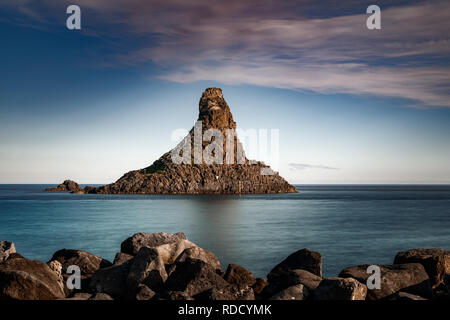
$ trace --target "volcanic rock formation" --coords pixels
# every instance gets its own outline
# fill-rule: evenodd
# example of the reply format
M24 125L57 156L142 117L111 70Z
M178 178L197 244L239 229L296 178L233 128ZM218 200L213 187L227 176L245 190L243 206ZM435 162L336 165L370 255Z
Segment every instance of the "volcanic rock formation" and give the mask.
M162 156L151 165L143 169L128 172L114 183L89 190L89 193L110 194L229 194L262 193L288 193L297 192L295 187L291 185L268 166L261 162L248 160L236 135L229 135L230 131L235 133L236 125L229 107L223 97L222 90L218 88L209 88L204 91L199 103L199 114L197 123L182 142L176 147ZM213 148L214 142L219 142L216 135L209 136L210 141L204 141L204 134L212 133L210 129L214 129L222 134L223 138L220 150ZM174 153L185 160L178 164L173 161ZM216 160L224 160L209 162L205 156L205 150ZM202 136L200 143L194 137Z

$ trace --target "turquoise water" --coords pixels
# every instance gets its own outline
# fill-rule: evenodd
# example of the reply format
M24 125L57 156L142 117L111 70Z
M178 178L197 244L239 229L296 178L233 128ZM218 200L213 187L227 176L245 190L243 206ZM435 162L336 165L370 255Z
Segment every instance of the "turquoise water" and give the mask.
M56 250L63 248L82 249L112 260L124 239L137 232L185 232L190 240L216 254L225 269L228 263L235 263L250 269L258 276L265 276L270 269L292 252L305 247L323 253L324 275L337 275L344 267L365 263L391 263L397 251L419 247L439 247L450 249L450 186L296 186L301 193L277 195L213 196L108 195L83 195L41 192L49 185L0 185L0 240L14 241L18 252L29 258L47 261Z

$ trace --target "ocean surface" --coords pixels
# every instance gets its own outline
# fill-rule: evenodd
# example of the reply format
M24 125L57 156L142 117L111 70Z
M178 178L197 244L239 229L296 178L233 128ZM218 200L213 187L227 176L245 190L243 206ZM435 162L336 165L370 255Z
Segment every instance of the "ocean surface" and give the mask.
M302 248L318 251L322 254L324 275L329 276L337 275L343 268L351 265L392 263L395 255L398 251L422 247L438 247L450 249L450 186L388 185L297 185L299 194L224 196L103 195L80 195L65 193L44 193L43 189L51 185L0 185L0 240L9 240L15 243L17 251L27 258L48 261L54 252L62 248L70 248L86 250L112 261L123 240L136 232L184 232L190 240L217 255L225 269L229 263L239 264L253 271L256 276L264 276L278 263L291 253Z

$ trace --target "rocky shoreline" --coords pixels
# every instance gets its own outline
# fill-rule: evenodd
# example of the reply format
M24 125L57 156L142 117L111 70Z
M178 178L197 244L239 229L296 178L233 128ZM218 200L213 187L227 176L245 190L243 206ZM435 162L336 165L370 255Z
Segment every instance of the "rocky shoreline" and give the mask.
M380 289L367 287L371 273L367 272L369 265L359 265L343 269L337 277L322 278L322 257L320 253L304 249L294 252L272 269L265 278L255 278L252 272L238 265L230 264L224 271L219 260L213 253L198 246L188 240L184 233L138 233L124 240L113 262L81 250L65 249L57 251L47 263L27 259L16 252L14 242L0 241L0 300L202 300L406 300L450 300L450 251L442 249L414 249L397 253L392 265L378 265L380 272ZM79 268L80 287L69 289L68 283L75 283L71 271L74 265Z

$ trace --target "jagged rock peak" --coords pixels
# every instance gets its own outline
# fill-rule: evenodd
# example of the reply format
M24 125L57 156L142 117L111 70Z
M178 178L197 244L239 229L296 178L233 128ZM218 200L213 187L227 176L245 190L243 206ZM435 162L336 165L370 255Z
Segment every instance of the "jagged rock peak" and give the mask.
M228 129L236 129L236 123L234 122L232 114L228 105L223 97L222 89L213 87L205 90L202 95L199 102L199 114L198 121L202 121L203 128L205 129L212 128L221 130Z
M290 184L268 166L261 162L248 160L245 156L242 145L234 131L236 127L232 114L220 88L207 88L203 93L199 102L199 115L198 119L202 132L199 132L199 123L195 124L183 141L175 148L164 154L149 167L128 172L114 183L83 191L87 193L109 194L225 194L266 193L284 193L297 192L296 188ZM217 148L210 149L212 140L221 135L214 131L209 142L204 135L207 129L216 129L222 133L223 161L217 161L220 157L220 153L216 153ZM173 161L173 155L177 155L180 161L180 151L184 154L185 148L191 152L181 162ZM205 154L213 154L218 156L212 163L206 161ZM196 147L195 139L199 137L203 141ZM230 131L233 136L228 140ZM220 147L220 141L217 142Z

